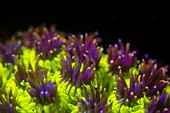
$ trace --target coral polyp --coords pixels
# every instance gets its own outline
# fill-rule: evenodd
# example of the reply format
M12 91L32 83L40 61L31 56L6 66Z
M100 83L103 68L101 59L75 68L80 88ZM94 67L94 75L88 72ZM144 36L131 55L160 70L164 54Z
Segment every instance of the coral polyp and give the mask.
M130 68L131 67L136 65L137 63L137 55L136 57L137 52L135 50L131 51L130 48L130 43L126 43L126 44L125 46L121 39L118 40L118 45L117 43L115 44L113 45L115 46L109 45L109 47L107 51L108 55L108 59L109 67L110 71L114 74L117 74L120 67L122 70L123 71L128 71Z
M80 113L158 113L170 113L170 85L167 65L160 65L157 61L152 58L145 58L139 59L137 51L130 48L130 42L125 42L121 39L105 48L101 45L102 40L98 32L94 32L82 34L77 34L67 33L59 30L53 25L48 27L44 25L40 25L42 26L30 27L26 30L20 30L10 38L3 43L0 43L0 113Z

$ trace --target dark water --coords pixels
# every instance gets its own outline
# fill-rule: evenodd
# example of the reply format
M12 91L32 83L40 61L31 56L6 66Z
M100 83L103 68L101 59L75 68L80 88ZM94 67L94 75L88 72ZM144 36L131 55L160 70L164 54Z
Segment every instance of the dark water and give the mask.
M102 37L102 41L101 45L107 48L109 44L114 44L119 37L125 42L130 42L132 49L139 48L139 57L141 58L147 53L150 57L162 62L162 65L170 64L169 45L168 37L170 37L168 29L169 28L168 23L167 7L161 4L152 4L147 5L143 4L126 5L119 4L117 7L117 4L106 5L102 4L98 5L97 3L78 3L78 4L71 2L65 2L60 3L59 2L53 3L24 3L20 4L15 2L11 2L6 4L7 7L2 7L0 11L1 11L0 16L0 42L7 39L18 30L23 29L27 29L31 25L35 26L44 23L48 26L52 24L56 24L60 30L77 34L78 33L82 33L98 31L100 36Z

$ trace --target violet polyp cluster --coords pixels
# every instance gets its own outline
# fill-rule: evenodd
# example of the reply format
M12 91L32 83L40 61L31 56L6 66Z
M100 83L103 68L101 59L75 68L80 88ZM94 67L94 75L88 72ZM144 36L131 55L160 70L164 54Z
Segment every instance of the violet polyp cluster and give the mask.
M130 48L130 43L126 43L126 44L125 46L121 39L119 39L118 41L118 45L117 43L112 46L113 45L109 45L109 47L107 51L108 55L108 59L109 67L110 70L113 74L117 74L120 67L122 70L123 71L128 71L129 69L137 64L137 55L136 57L137 52L135 50L131 51Z
M47 74L47 69L44 69L40 68L42 67L36 66L36 68L35 72L30 69L28 73L28 80L26 80L30 83L29 84L31 87L27 89L29 94L30 94L30 96L34 98L35 96L35 99L38 103L43 105L48 103L55 102L56 98L56 93L57 93L56 89L56 85L49 80L43 80L47 77L45 77Z
M23 32L25 33L21 32L18 33L18 37L26 39L23 41L25 42L23 42L26 47L31 48L35 47L36 51L37 49L37 54L41 54L42 55L41 57L45 59L47 58L45 57L52 58L53 54L58 53L59 53L60 50L61 52L61 48L65 41L64 37L63 39L62 33L58 32L55 26L56 25L52 25L49 29L45 26L43 25L42 27L38 27L34 28L33 26L28 29L30 30Z
M90 87L90 95L87 91L86 87L83 84L82 86L84 91L85 99L86 100L82 100L80 97L78 105L79 107L79 112L81 112L85 111L94 113L99 112L111 112L111 108L112 104L108 105L107 106L108 93L106 92L106 88L104 88L101 95L100 94L100 84L99 81L97 86L96 90L91 82Z
M13 65L14 61L14 55L17 54L19 55L20 54L22 50L21 49L22 44L20 43L22 43L21 40L17 40L15 37L11 37L11 40L7 40L4 44L0 44L0 57L2 57L3 61L1 62L6 63L4 62L12 63Z
M95 64L91 64L90 66L90 60L88 56L84 54L85 60L84 58L83 62L80 62L79 58L76 53L71 59L71 55L69 53L66 55L67 57L65 61L63 57L62 58L62 54L61 57L62 65L61 72L61 76L64 81L69 81L70 84L74 84L77 88L78 86L79 88L82 83L86 83L93 79L95 75L95 69L96 71ZM74 64L76 65L72 66L72 62L76 63ZM74 53L77 51L73 50L75 51ZM73 61L72 59L73 57Z
M103 48L98 46L100 42L101 39L98 36L97 38L98 33L97 32L93 34L85 34L85 36L82 35L82 34L77 37L74 35L68 36L68 40L67 47L66 46L67 51L71 54L72 57L75 52L76 51L79 58L79 61L82 62L86 58L83 56L87 55L89 58L91 62L95 62L95 66L97 66L101 58L102 52L103 52Z

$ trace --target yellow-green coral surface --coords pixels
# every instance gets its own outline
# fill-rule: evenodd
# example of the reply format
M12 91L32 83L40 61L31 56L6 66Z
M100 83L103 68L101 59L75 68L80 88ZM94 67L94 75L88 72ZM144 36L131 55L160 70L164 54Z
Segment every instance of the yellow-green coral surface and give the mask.
M168 75L167 76L168 67L159 65L154 59L148 58L138 59L138 54L135 50L131 50L129 42L125 43L120 39L106 48L102 47L98 32L82 34L74 34L61 32L54 26L46 27L48 26L37 26L28 28L27 30L19 31L8 40L0 44L0 113L170 113L170 87Z

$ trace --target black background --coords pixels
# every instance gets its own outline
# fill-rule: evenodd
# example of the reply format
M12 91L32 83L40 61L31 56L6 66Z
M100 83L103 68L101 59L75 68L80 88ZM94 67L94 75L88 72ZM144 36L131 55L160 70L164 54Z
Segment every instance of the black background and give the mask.
M8 38L18 30L23 29L27 29L31 25L35 26L40 25L44 23L48 26L52 24L56 24L60 30L76 34L79 33L86 33L97 31L99 32L99 36L102 37L102 44L104 48L107 48L109 44L115 44L120 37L124 42L130 42L132 50L138 48L139 52L138 54L141 59L145 54L149 54L149 57L156 59L164 65L170 64L169 45L169 31L168 20L167 18L169 13L166 4L162 4L158 3L157 4L151 3L152 4L145 3L141 3L123 4L121 3L117 4L113 2L105 4L101 2L100 4L96 3L86 2L69 2L65 1L61 2L45 2L37 3L31 2L25 3L19 4L21 3L11 2L5 4L5 7L1 7L0 12L0 31L1 41L2 41Z

